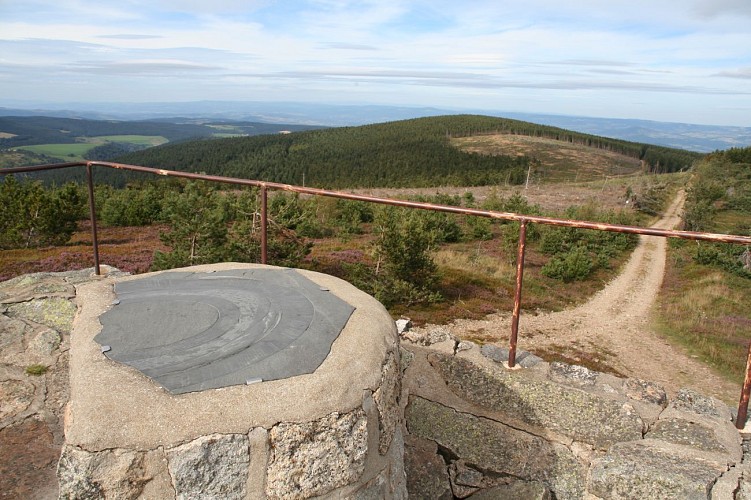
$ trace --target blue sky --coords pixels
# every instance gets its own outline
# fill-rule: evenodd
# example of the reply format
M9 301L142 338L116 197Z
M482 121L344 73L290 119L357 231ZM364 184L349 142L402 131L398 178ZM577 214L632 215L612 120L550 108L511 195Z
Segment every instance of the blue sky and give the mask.
M751 0L618 0L364 1L328 0L295 1L177 0L52 0L0 0L0 107L16 101L49 101L152 102L209 100L290 101L355 104L382 104L628 118L707 124L751 126Z

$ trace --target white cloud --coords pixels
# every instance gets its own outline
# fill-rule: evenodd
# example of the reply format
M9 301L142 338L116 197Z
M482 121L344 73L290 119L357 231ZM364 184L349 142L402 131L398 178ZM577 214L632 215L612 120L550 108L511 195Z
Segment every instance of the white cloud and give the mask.
M263 96L288 92L287 99L329 97L453 106L475 99L502 105L508 101L555 104L562 109L576 102L615 106L613 92L625 103L630 95L663 110L670 101L676 114L685 113L683 108L705 106L696 96L735 96L739 109L751 106L746 88L751 66L748 45L749 0L610 0L499 2L495 0L475 0L468 2L383 0L379 1L313 0L308 1L170 0L151 2L144 0L76 0L0 2L0 53L3 59L0 96L27 95L37 87L23 86L23 75L49 74L60 94L77 92L73 78L75 71L85 78L86 98L98 95L97 85L112 85L115 75L123 88L168 99L177 94L164 83L171 78L180 85L180 95L205 100L208 92L233 95L249 92ZM144 76L159 76L158 85ZM720 108L707 100L706 109Z
M719 76L731 78L747 79L751 79L751 67L745 67L747 68L742 68L735 70L730 70L719 72L714 76Z

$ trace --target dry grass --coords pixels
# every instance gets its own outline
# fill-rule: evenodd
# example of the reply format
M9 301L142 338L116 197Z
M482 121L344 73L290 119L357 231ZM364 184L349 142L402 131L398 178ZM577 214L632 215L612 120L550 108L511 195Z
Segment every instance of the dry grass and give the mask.
M452 143L464 151L494 155L524 155L537 159L541 165L533 175L537 182L549 183L586 181L634 174L641 171L641 164L638 159L601 149L593 148L554 139L506 134L496 134L452 139Z
M615 369L609 364L608 359L613 357L613 353L606 352L593 352L581 346L573 345L561 345L553 344L549 348L541 349L537 349L534 353L550 363L555 361L582 366L598 372L610 373L620 377L626 377L624 374Z
M693 248L691 244L672 246L656 320L660 332L681 345L692 355L699 358L733 380L738 380L744 373L748 343L751 337L751 312L748 307L751 297L748 280L714 269L693 263L691 259Z
M38 272L53 272L83 269L94 265L90 228L88 222L83 222L68 244L64 246L0 251L0 281L23 274ZM99 240L100 262L134 274L149 271L155 250L166 250L159 238L159 232L164 230L164 226L151 226L149 227L121 227L99 228L98 234Z
M505 280L510 276L514 276L515 268L506 260L492 257L483 251L481 244L477 244L476 249L468 253L459 251L455 248L447 248L438 250L434 256L435 262L442 268L450 268L456 271L471 274L480 274L494 279Z

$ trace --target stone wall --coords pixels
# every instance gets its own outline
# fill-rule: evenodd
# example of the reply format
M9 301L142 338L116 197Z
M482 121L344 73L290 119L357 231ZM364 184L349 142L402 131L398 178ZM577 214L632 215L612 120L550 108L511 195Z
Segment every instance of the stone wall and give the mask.
M0 485L5 496L44 499L57 497L54 470L57 462L62 498L405 498L407 489L412 498L534 499L563 498L674 498L751 499L751 470L742 460L740 440L727 405L685 389L670 398L660 386L646 381L621 378L559 363L546 363L527 353L519 352L520 370L507 370L504 349L457 341L444 334L403 335L400 353L390 319L380 305L355 321L367 337L345 336L335 346L339 361L322 367L318 384L300 377L290 387L274 382L210 391L213 397L170 396L132 371L106 359L89 340L97 331L95 317L112 302L111 281L123 275L106 267L107 277L91 277L91 270L25 276L0 284L0 452ZM89 352L89 363L71 363L73 397L66 416L67 444L63 447L62 413L68 398L68 350ZM364 311L372 299L352 289L348 299ZM333 278L318 277L326 287L337 286ZM37 376L27 367L42 366L48 371ZM344 370L359 372L359 378L343 376Z
M92 269L59 273L39 273L22 276L0 283L0 496L4 498L32 498L42 500L57 498L57 483L55 470L64 438L62 420L64 408L68 398L68 352L71 328L76 311L76 286L94 279ZM114 275L120 274L117 270L102 265L103 271Z
M398 338L393 321L380 303L339 279L306 271L304 276L357 308L324 361L313 373L294 377L176 395L170 393L133 368L107 359L93 338L101 328L98 318L115 300L110 279L82 286L79 291L81 308L73 326L70 354L70 378L71 396L65 421L65 442L58 468L61 498L256 499L354 498L361 499L406 498L406 483L403 465L403 423L399 398L401 393ZM246 263L190 267L195 272L254 267Z
M683 389L670 399L659 385L646 381L620 378L577 366L545 362L526 352L519 353L521 368L511 370L506 367L507 351L491 345L480 346L447 338L417 337L407 332L401 341L405 372L403 397L407 428L405 464L411 498L540 498L572 499L623 498L725 499L746 498L751 474L742 462L741 437L731 422L731 410L720 401Z

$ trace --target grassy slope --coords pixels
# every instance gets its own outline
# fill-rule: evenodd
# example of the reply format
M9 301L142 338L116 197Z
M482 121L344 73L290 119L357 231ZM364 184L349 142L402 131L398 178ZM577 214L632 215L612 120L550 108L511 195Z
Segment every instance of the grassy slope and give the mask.
M703 360L734 381L741 380L745 369L748 345L751 338L751 280L712 263L704 264L697 262L696 257L700 249L713 246L709 244L670 240L667 270L656 318L657 325L664 334L686 348L692 355ZM695 169L689 195L715 188L718 198L712 205L715 213L704 229L708 231L746 235L751 234L751 204L743 201L751 192L751 163L736 162L731 165L710 157ZM741 265L736 257L730 261L737 266Z
M551 183L592 180L638 173L642 168L639 159L603 149L596 149L554 139L506 134L494 134L453 139L451 143L466 151L487 154L523 154L539 161L531 174L535 180Z
M112 135L110 136L84 137L77 138L82 142L59 144L44 144L25 146L17 149L43 155L63 161L83 161L86 153L95 147L111 142L130 143L142 146L151 147L164 144L168 141L164 136L125 135Z

